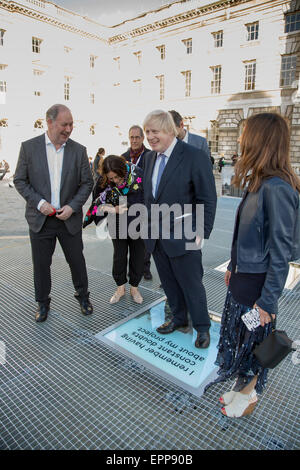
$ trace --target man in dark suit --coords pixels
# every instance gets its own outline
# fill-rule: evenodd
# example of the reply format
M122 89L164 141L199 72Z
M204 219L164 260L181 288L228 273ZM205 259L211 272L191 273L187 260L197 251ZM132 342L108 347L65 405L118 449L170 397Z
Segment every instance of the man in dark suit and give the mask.
M191 133L186 129L185 130L183 119L181 115L175 110L169 111L173 118L177 131L177 137L187 143L202 150L210 157L210 153L207 141L204 137Z
M168 334L181 327L187 327L187 312L190 312L193 326L197 332L196 347L207 348L211 342L209 333L210 323L205 290L202 281L203 274L201 246L202 242L201 237L209 238L214 222L217 198L212 168L209 160L203 151L176 139L177 131L170 113L159 110L149 114L144 121L144 130L149 143L153 150L144 161L144 197L149 216L149 230L159 226L157 239L148 233L149 238L145 240L147 250L153 254L157 269L173 315L172 319L159 327L157 331L162 334ZM184 221L186 217L191 217L194 227L198 226L196 222L197 205L204 205L204 234L196 231L195 242L192 250L190 241L185 235L178 239L175 234L176 224L179 220ZM170 207L175 204L180 205L182 212L182 217L171 217L170 230L169 234L163 232L163 217L157 220L153 220L153 213L154 205ZM185 212L185 205L190 205L190 213Z
M144 164L144 159L147 154L150 150L144 146L144 133L142 128L138 125L132 125L129 130L129 134L130 146L128 150L121 155L128 161L142 168ZM151 263L150 259L152 255L145 250L144 267L144 273L143 275L145 280L152 280L152 275L150 269Z
M89 300L88 283L86 266L83 254L82 231L82 208L92 190L93 180L85 147L69 138L73 129L73 120L71 112L66 106L58 104L53 106L46 112L46 120L48 129L46 133L22 143L14 178L14 183L17 190L26 201L26 209L25 216L29 225L29 229L32 251L35 293L35 298L39 305L35 318L38 323L46 320L50 307L51 276L50 269L57 238L60 243L67 261L70 267L74 286L76 290L75 297L80 304L82 313L86 315L92 314L93 308Z

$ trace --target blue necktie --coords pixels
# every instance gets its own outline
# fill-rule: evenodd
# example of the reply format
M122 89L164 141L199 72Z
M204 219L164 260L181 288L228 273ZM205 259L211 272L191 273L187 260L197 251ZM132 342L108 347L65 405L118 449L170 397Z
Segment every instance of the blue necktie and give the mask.
M165 168L166 162L166 157L164 154L160 154L161 161L159 166L157 178L155 190L155 198L157 195L159 185L163 172Z

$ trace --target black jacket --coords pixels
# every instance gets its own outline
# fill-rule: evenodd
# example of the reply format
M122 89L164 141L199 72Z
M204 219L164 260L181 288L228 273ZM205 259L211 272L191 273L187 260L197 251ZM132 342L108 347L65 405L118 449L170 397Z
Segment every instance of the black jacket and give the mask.
M299 194L286 182L277 176L264 180L257 193L249 192L240 213L239 225L235 224L234 232L237 237L237 261L236 272L247 273L266 273L266 277L260 298L256 301L257 305L267 312L276 314L278 310L278 300L283 290L289 269L289 262L300 257L300 230L299 207ZM228 266L228 270L232 271L231 261Z

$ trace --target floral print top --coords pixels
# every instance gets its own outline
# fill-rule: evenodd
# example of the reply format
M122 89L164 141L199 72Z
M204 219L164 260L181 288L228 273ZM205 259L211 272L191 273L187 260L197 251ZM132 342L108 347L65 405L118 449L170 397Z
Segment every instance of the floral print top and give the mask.
M101 177L98 179L93 192L93 201L84 218L83 228L85 227L93 221L97 224L99 220L106 216L97 215L99 206L106 204L110 204L115 207L119 205L119 198L121 197L128 196L128 200L132 200L132 202L142 202L142 170L134 164L126 163L126 173L123 185L117 186L108 184L105 189L100 189ZM135 192L137 197L134 197Z

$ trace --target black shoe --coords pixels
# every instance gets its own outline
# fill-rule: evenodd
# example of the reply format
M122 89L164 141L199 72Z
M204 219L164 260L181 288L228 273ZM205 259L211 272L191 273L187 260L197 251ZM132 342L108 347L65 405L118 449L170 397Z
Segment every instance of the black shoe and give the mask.
M209 331L205 332L199 332L197 333L197 337L195 343L195 347L203 349L208 348L210 344L210 335Z
M166 322L155 330L161 334L167 334L171 333L176 330L180 328L185 328L189 326L187 324L183 325L177 325L172 321L174 320L169 320L171 321Z
M74 295L74 296L79 303L81 308L81 311L83 315L87 316L93 313L93 307L90 301L89 300L89 295L81 297L76 291Z
M46 321L48 314L48 313L50 309L50 305L46 303L47 304L39 304L38 309L35 315L35 318L36 322L42 322Z
M153 277L150 271L144 272L144 276L143 274L145 280L152 280L153 278Z

